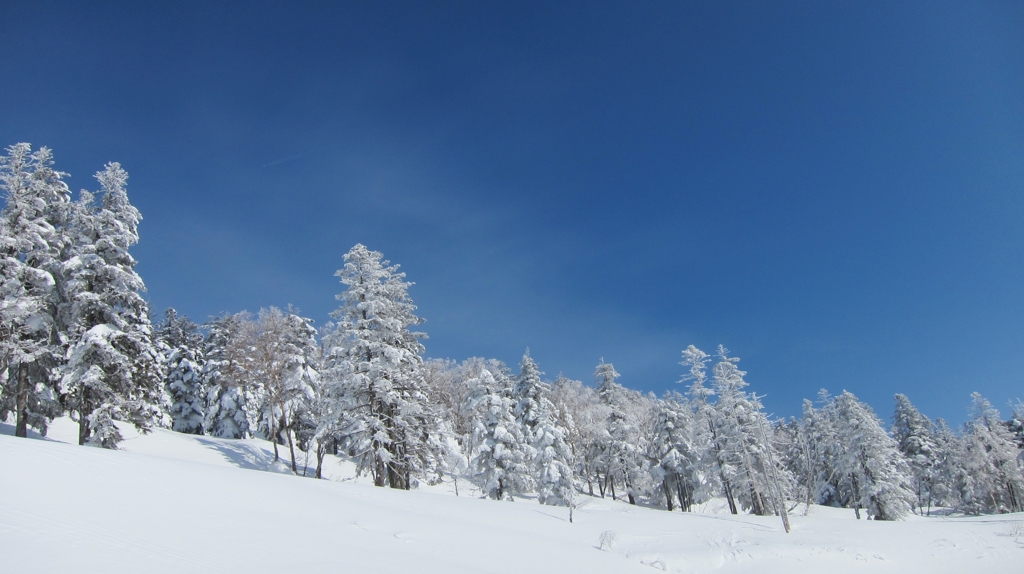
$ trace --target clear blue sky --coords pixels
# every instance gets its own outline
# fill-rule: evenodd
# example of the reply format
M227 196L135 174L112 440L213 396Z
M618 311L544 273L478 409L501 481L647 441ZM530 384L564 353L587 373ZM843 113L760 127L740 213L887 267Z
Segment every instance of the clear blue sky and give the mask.
M775 415L792 415L821 388L853 391L889 420L894 392L904 392L927 414L961 423L974 389L1003 409L1024 390L1024 2L753 2L399 3L196 2L51 3L1 1L0 12L0 145L23 141L52 147L73 188L96 188L90 176L109 160L121 161L130 174L129 196L145 215L136 256L155 312L172 306L200 321L213 314L292 303L322 324L342 287L333 275L348 248L360 241L401 265L413 282L432 357L488 356L516 364L527 345L549 378L560 373L589 382L599 358L615 363L625 385L659 393L678 386L680 350L691 343L710 351L721 342L741 358L752 386Z

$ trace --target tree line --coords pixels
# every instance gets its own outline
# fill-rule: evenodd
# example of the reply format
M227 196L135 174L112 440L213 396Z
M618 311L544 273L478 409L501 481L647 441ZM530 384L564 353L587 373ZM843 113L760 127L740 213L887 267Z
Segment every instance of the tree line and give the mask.
M17 437L33 428L43 434L54 417L67 415L79 423L79 443L115 449L121 438L114 421L129 422L144 432L153 427L230 439L264 437L298 474L300 456L315 456L314 477L320 478L327 454L347 456L379 486L408 489L422 483L467 482L491 499L535 498L541 503L574 507L583 495L619 499L683 512L716 498L724 499L730 511L785 515L799 503L845 507L873 519L891 520L941 507L974 514L1024 510L1024 404L1018 403L1009 422L975 392L971 419L956 432L940 419L932 422L899 393L889 429L869 407L848 392L804 402L801 417L769 421L758 396L750 391L735 357L721 345L713 357L693 346L682 351L683 390L658 397L624 387L612 363L598 362L593 386L563 377L548 382L527 350L516 372L497 359L427 360L406 276L379 253L358 244L344 255L338 308L320 329L292 308L219 315L201 326L169 309L154 326L130 249L138 240L139 212L127 201L127 173L115 162L96 174L100 189L72 196L48 149L17 143L0 158L0 181L6 200L0 226L0 420L13 420Z

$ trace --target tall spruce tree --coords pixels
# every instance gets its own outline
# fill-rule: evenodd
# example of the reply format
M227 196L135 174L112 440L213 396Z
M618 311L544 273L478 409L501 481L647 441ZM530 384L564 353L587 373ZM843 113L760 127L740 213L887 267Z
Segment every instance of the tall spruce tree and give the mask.
M547 395L551 388L540 380L541 373L527 350L521 362L521 372L517 380L514 396L517 402L515 410L517 419L533 452L533 466L539 502L543 504L572 506L575 497L575 475L570 463L573 455L565 441L567 431L557 423L552 414L554 407Z
M203 434L206 405L206 390L204 386L202 373L204 365L202 350L203 338L197 325L187 317L178 315L175 309L169 308L165 313L164 319L156 331L158 341L164 353L164 386L170 400L169 409L172 430L189 434Z
M472 422L472 439L473 449L470 453L470 474L485 496L497 500L513 500L515 496L533 489L535 485L531 463L535 453L523 432L523 427L517 420L514 413L516 402L514 398L512 381L501 373L496 376L486 369L482 369L478 376L466 382L470 389L464 408L466 415Z
M345 448L360 461L360 468L371 471L375 485L409 490L416 479L439 480L445 460L447 444L439 431L434 414L421 388L421 373L423 346L420 342L426 334L410 330L424 321L414 314L416 308L408 294L409 282L404 281L405 275L383 258L382 254L357 243L344 257L345 265L337 274L347 289L338 296L343 305L331 315L338 322L335 331L325 336L325 391L332 403L321 430L341 437Z
M725 495L731 514L738 514L738 509L732 485L726 472L728 461L720 431L717 427L715 409L710 399L716 392L706 386L707 379L706 366L710 359L709 355L691 344L682 353L683 360L680 364L689 369L679 382L690 382L690 387L688 392L694 405L695 415L695 441L698 446L703 467L715 469L707 475L698 496L702 499L721 494Z
M944 419L937 418L934 425L934 435L936 450L934 477L932 484L931 493L937 505L952 508L961 508L967 482L967 473L964 463L965 456L963 439L947 425Z
M662 493L668 510L672 512L676 499L682 511L689 512L696 501L694 495L699 483L699 456L693 444L694 418L685 398L677 393L668 393L658 404L654 426L654 453L657 461L655 478L660 481Z
M896 405L893 420L892 433L901 451L909 462L913 477L913 486L916 498L916 505L920 512L930 513L932 502L932 486L934 481L937 454L937 446L935 441L932 422L915 408L904 394L895 394Z
M203 425L205 434L219 438L240 439L249 436L250 430L243 392L230 377L225 376L225 371L229 369L228 346L239 330L241 316L225 314L209 321L206 325L208 332L203 344L203 354L205 361L202 373L203 386L206 390L205 416Z
M913 479L909 466L900 452L896 443L885 431L880 421L867 405L859 401L852 393L845 392L835 399L836 433L838 452L834 463L836 472L841 478L843 487L849 492L848 500L859 518L861 508L867 509L868 515L878 520L898 520L910 511L915 498L911 485Z
M51 371L63 360L63 342L60 336L59 312L62 292L60 269L66 238L64 225L70 205L70 193L62 178L66 175L53 169L52 152L45 147L33 152L29 143L20 143L7 148L7 154L0 157L0 191L4 193L5 206L0 218L0 420L15 414L15 436L26 437L28 427L34 427L45 435L47 423L61 412Z
M720 345L718 349L719 360L714 367L714 389L718 397L713 412L725 478L729 481L738 502L756 514L780 513L792 480L787 471L776 464L781 458L768 438L769 423L762 411L762 406L757 397L742 390L748 385L744 379L746 373L736 367L740 359L728 356L728 350Z
M998 411L979 393L972 393L972 419L967 423L964 435L964 451L965 483L962 506L966 512L976 514L987 512L1015 512L1024 511L1024 477L1021 466L1023 457L1008 427L1000 420Z
M122 439L114 420L130 422L143 431L147 430L156 416L160 395L159 355L153 342L147 302L140 296L146 285L134 270L135 262L128 249L138 241L138 226L141 216L128 200L126 190L127 174L116 161L97 174L102 194L98 205L91 193L83 191L75 207L71 228L77 254L64 265L67 288L70 346L60 385L63 403L79 423L79 443L113 448Z

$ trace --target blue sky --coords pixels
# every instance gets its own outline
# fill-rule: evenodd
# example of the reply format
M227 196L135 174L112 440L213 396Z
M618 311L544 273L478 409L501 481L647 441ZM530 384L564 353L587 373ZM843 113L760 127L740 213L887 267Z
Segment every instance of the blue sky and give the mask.
M172 306L198 320L221 312L293 304L322 324L341 288L333 274L357 241L382 252L409 274L433 357L493 356L515 365L527 345L549 378L560 373L589 382L599 358L615 363L625 385L659 393L678 386L680 350L691 343L710 352L720 342L732 350L772 413L791 416L821 388L852 391L889 419L893 392L904 392L928 415L962 423L974 389L1008 412L1007 401L1024 397L1024 8L1020 2L478 3L166 3L0 3L0 144L27 141L52 148L73 189L96 187L90 176L108 160L120 161L131 174L129 195L145 216L135 254L155 312Z

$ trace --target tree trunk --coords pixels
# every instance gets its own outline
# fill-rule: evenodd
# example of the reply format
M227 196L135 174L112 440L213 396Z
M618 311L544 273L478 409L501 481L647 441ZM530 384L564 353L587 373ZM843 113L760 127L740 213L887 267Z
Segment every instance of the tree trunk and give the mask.
M271 412L269 417L268 428L269 440L272 442L274 454L274 462L279 462L278 439L278 431L276 428L276 419L274 415L274 408L272 403L271 406Z
M293 473L297 474L297 469L295 453L293 441L292 432L289 424L289 427L286 427L286 432L288 440L288 444L290 451L291 462L291 466Z
M738 510L732 491L731 486L727 479L724 477L724 473L721 473L721 476L727 500L730 510L731 514L736 515L738 514Z
M325 442L317 441L316 453L317 459L317 464L315 472L315 479L322 479L322 467L326 452L326 446Z
M667 509L670 513L674 510L673 505L673 498L672 494L671 489L668 483L668 478L663 480L662 486L665 497L666 495Z
M15 437L27 438L27 412L28 394L29 386L27 380L26 369L24 363L19 363L18 372L18 380L16 396L16 424Z
M387 477L387 470L380 456L375 451L372 455L374 458L374 485L380 487L384 487Z
M79 446L84 445L89 438L91 432L87 418L82 414L80 412L79 429Z
M87 387L82 389L81 403L79 407L79 445L85 445L86 441L90 438L91 431L87 417L89 410L90 399L88 398L89 394Z
M853 489L854 497L854 503L855 515L858 520L861 519L860 510L860 502L859 485L856 476L851 476L851 480Z

